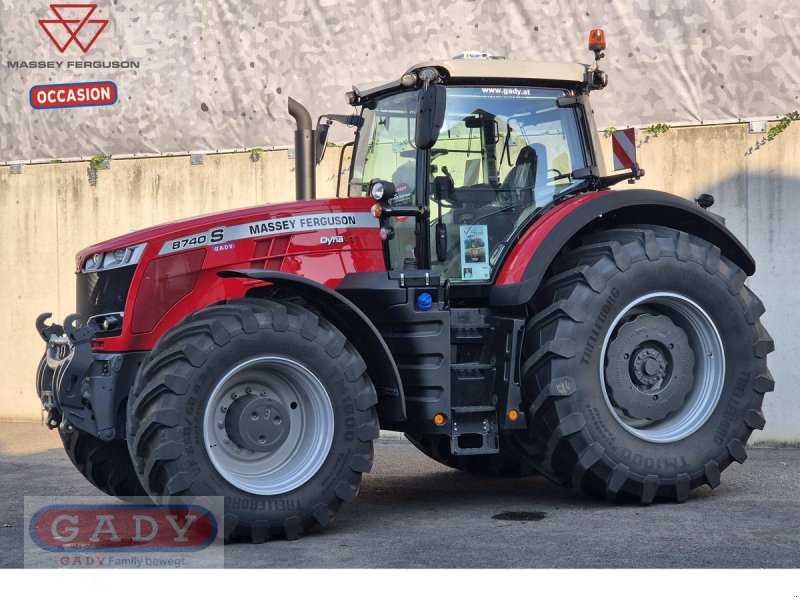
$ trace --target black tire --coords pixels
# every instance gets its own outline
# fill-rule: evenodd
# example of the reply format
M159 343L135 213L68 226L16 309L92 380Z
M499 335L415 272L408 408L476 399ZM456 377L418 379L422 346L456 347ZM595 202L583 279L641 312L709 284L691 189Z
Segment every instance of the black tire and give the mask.
M128 442L136 469L145 488L155 498L170 496L225 496L225 540L265 541L274 535L295 539L314 526L328 526L343 503L355 499L363 472L369 472L373 461L373 439L378 438L377 397L359 353L332 324L306 309L293 304L262 300L240 300L216 305L189 315L161 338L141 366L134 385L134 394L128 410ZM333 418L333 430L330 448L318 470L303 485L279 494L256 494L234 485L214 466L204 442L204 411L216 383L235 365L264 353L265 348L271 356L301 364L317 377L329 395Z
M96 488L106 494L120 498L133 497L144 497L148 494L141 485L132 463L125 440L105 441L76 429L69 433L58 428L58 433L69 460L84 477ZM40 361L37 371L36 379L37 395L41 396L42 389L49 389L48 382L53 373L46 368L46 354ZM60 420L60 414L49 413L51 427L57 427Z
M406 432L405 437L420 451L433 460L448 467L473 474L489 475L498 477L517 478L538 474L530 458L515 445L509 435L501 437L500 452L496 454L480 455L454 455L451 451L450 437L442 435L424 435L416 436Z
M147 493L141 484L132 464L126 441L120 440L104 441L75 429L70 434L59 430L59 434L67 455L74 466L94 487L108 495L122 498L129 497L146 497Z
M765 309L757 297L744 285L746 275L709 242L665 227L642 226L598 232L582 240L581 245L563 254L552 267L549 277L532 301L533 315L527 323L523 347L522 386L528 408L531 442L542 451L536 458L538 468L552 480L595 497L613 500L632 499L647 504L658 498L686 501L692 489L707 483L712 489L720 484L720 473L734 461L741 463L746 459L745 444L754 429L762 429L765 422L761 409L764 394L774 388L765 357L775 346L759 320ZM717 330L724 361L718 394L709 394L708 415L681 439L663 441L643 439L635 427L626 428L619 413L605 397L603 353L609 331L623 308L657 290L680 295L702 307Z

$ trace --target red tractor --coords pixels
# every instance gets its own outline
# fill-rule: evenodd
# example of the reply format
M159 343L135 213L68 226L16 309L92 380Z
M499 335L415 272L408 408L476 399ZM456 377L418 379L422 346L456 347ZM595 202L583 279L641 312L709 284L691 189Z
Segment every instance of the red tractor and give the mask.
M308 111L290 98L289 109L296 121L297 199L314 198L314 172L333 121L356 129L346 197L257 206L156 226L91 246L76 255L77 311L60 326L40 315L36 327L48 346L36 379L49 426L58 430L71 461L98 489L116 496L225 496L225 537L260 542L272 536L297 537L314 526L329 525L343 502L354 500L363 473L370 470L379 429L399 431L430 458L457 469L510 477L538 472L558 483L608 500L685 501L694 487L719 485L722 470L746 458L745 443L753 430L763 428L762 399L774 386L765 357L775 346L759 319L765 308L744 282L756 270L752 256L708 208L714 199L705 195L693 202L659 191L608 189L612 184L644 174L638 167L607 175L589 101L590 92L604 88L608 77L593 65L515 62L467 52L462 58L416 64L395 81L347 93L354 114L321 116L315 132ZM598 29L589 38L597 60L606 45Z

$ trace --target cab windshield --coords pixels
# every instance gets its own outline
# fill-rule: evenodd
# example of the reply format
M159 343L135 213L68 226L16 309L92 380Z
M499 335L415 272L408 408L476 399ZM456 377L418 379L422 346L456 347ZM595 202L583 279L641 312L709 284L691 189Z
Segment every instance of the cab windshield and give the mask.
M447 225L447 257L441 264L432 256L434 267L442 270L445 277L457 281L487 281L508 240L522 227L537 208L547 205L559 195L584 185L584 180L573 178L573 172L588 165L575 108L558 108L557 99L565 95L565 90L528 87L448 87L445 121L437 142L431 150L430 194L431 234L438 221ZM394 182L398 193L388 204L395 206L416 204L416 151L414 140L417 90L410 90L380 99L363 110L364 121L353 161L350 194L367 195L370 180L381 179ZM413 219L393 218L394 237L389 242L390 269L401 269L415 264L415 239Z

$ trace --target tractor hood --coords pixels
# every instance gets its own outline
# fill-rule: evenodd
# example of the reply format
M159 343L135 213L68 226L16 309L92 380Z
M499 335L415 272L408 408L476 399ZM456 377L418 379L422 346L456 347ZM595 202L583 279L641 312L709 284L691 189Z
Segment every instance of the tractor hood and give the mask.
M286 233L345 227L378 227L378 220L371 217L370 210L375 201L370 198L363 197L270 204L219 212L170 222L142 229L95 244L80 251L76 256L76 266L79 271L87 257L100 253L136 246L146 243L148 254L168 254L175 251L254 237L267 237L271 234ZM168 243L178 242L175 248L164 246Z
M151 349L164 333L187 314L231 298L243 298L269 283L245 278L221 278L221 272L257 269L304 278L333 289L350 273L386 271L378 220L370 213L375 200L365 197L272 204L211 214L151 227L97 244L83 250L77 255L78 311L86 318L113 314L121 328L92 342L96 351L115 352Z

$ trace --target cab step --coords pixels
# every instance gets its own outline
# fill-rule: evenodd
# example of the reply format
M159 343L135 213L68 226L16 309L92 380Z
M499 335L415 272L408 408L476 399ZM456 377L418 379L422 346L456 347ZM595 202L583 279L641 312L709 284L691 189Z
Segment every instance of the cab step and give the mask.
M491 406L465 406L452 408L452 425L451 450L454 455L465 455L494 454L499 452L499 439L496 407Z

